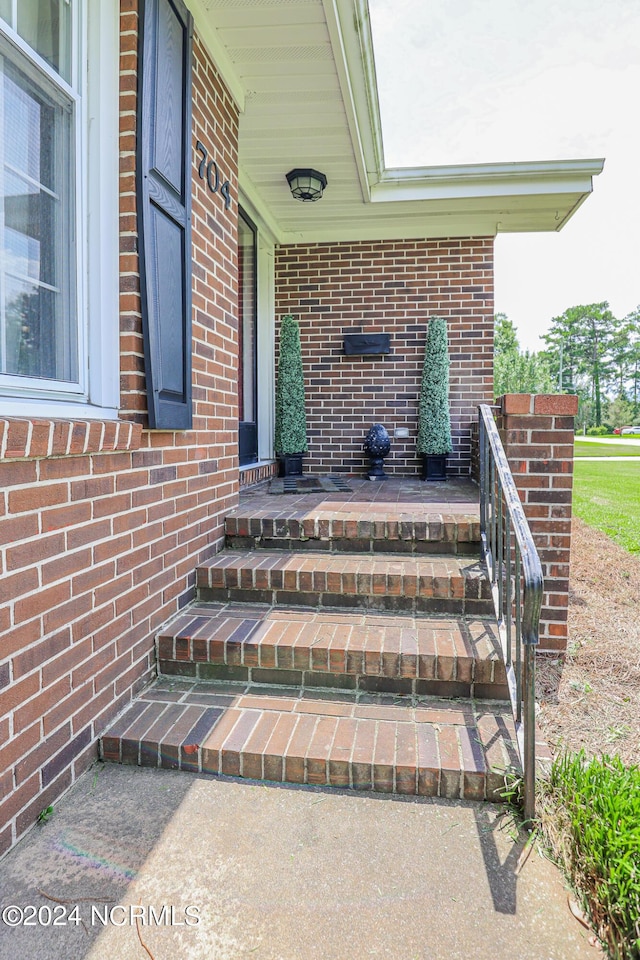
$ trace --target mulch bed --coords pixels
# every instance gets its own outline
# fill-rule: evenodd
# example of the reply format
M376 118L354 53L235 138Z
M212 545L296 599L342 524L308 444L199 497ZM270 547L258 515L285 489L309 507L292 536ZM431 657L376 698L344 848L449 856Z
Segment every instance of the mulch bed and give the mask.
M555 753L563 749L577 751L582 748L590 756L606 753L619 755L625 764L640 763L640 557L629 553L601 532L573 518L572 561L569 606L569 648L564 664L557 658L541 658L538 668L539 721L544 734Z

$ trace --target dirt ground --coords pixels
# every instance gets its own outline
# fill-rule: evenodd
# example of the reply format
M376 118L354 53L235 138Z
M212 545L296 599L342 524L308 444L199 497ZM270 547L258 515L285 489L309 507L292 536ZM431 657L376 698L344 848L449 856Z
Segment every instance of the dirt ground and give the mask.
M564 748L574 751L584 748L587 755L618 754L626 764L640 763L640 558L625 551L605 535L574 517L569 615L570 646L565 663L549 657L538 664L539 723L554 753Z

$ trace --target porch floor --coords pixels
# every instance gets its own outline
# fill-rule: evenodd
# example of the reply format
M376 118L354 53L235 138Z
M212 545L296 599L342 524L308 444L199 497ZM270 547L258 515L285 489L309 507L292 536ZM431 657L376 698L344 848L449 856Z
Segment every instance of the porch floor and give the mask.
M479 498L477 486L467 479L455 479L445 482L425 483L416 478L395 478L380 482L348 477L351 492L270 494L267 482L242 491L238 508L226 517L227 546L233 549L271 548L369 553L436 553L480 555Z
M424 482L415 477L391 477L383 481L370 481L366 478L341 475L348 483L353 492L270 494L268 481L241 490L239 508L231 516L250 514L255 517L257 511L264 511L265 515L279 516L292 510L308 513L317 510L323 513L366 513L369 518L372 513L409 514L423 516L426 504L430 513L461 513L479 516L479 491L477 485L467 478L453 478L445 482Z

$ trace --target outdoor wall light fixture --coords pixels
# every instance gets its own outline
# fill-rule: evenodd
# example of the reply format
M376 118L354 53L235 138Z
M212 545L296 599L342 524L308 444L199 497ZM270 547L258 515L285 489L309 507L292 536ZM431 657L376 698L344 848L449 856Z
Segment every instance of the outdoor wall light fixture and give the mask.
M311 202L316 201L322 197L324 189L327 184L327 179L325 175L313 169L303 168L295 168L289 172L286 176L293 197L304 202Z

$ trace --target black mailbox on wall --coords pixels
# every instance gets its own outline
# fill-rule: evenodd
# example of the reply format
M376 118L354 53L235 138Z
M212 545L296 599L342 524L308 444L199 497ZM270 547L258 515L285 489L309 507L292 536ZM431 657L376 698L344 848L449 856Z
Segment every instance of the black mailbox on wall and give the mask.
M344 336L344 352L346 356L361 355L381 355L390 353L390 334L348 334Z

